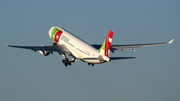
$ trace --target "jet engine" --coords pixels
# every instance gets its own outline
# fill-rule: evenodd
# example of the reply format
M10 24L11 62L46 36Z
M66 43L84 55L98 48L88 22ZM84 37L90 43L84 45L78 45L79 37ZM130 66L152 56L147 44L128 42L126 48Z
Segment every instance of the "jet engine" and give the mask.
M38 52L44 56L47 56L52 52L48 51L40 51Z

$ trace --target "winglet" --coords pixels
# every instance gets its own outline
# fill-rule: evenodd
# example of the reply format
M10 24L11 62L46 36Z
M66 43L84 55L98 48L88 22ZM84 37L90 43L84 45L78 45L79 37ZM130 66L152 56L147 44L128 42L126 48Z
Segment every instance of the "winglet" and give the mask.
M173 38L172 40L167 43L170 44L175 40Z
M8 47L8 46L7 42L5 42L7 47Z

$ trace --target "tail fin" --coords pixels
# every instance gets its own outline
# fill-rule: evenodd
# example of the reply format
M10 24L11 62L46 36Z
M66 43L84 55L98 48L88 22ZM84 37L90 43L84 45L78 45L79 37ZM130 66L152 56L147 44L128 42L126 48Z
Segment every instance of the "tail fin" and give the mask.
M98 51L102 54L108 57L109 57L110 47L111 49L111 44L113 36L113 31L111 30L110 29L109 33L104 41L103 45L101 47Z

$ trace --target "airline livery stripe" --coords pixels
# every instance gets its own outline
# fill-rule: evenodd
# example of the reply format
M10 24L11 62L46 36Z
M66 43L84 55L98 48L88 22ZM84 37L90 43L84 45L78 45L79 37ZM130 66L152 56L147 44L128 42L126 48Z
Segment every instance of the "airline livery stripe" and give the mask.
M57 28L54 28L51 32L51 39L55 42L59 42L59 39L61 35L63 32Z

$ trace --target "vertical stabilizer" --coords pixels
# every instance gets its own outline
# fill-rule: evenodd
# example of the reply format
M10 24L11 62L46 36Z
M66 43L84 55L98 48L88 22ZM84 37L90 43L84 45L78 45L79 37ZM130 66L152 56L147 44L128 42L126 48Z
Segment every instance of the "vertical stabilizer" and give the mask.
M102 54L108 57L109 57L110 47L111 49L111 44L113 36L113 32L114 33L112 30L110 30L105 40L104 41L103 45L101 47L98 51Z

